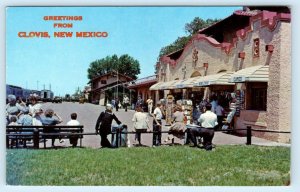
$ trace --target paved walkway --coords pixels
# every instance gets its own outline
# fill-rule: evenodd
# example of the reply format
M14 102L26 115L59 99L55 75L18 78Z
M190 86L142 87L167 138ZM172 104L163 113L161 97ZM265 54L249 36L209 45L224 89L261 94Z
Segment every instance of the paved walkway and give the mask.
M84 132L88 133L95 132L95 124L98 117L100 113L104 110L104 106L95 105L87 103L83 104L68 102L64 102L61 104L57 104L47 103L43 104L43 109L50 108L54 109L55 112L61 116L63 120L64 120L62 124L65 125L70 119L70 114L74 112L78 113L78 119L81 124L84 125ZM246 145L246 137L242 137L224 133L222 132L216 132L214 137L213 142L216 146L221 145ZM129 110L125 113L124 109L119 109L119 112L113 111L122 123L128 125L130 132L132 125L132 119L134 112L133 110ZM100 148L100 135L89 135L83 138L83 147ZM252 145L275 146L288 146L289 148L290 144L279 143L255 137L252 137ZM142 134L142 144L146 146L152 146L152 134ZM57 139L55 145L60 146L70 146L68 139L63 143L59 143ZM131 145L133 144L134 138L134 133L129 135ZM177 138L175 138L175 143L179 144L183 144L184 141ZM162 143L166 138L168 134L162 134ZM151 129L152 131L152 124L153 118L149 116ZM163 131L168 131L167 127L163 126ZM49 140L47 143L47 147L52 145ZM41 148L44 145L41 143Z

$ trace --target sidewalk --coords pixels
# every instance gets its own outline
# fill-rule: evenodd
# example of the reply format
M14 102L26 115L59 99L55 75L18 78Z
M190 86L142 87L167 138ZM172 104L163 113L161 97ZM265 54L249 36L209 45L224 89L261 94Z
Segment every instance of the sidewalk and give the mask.
M246 145L247 137L245 136L238 136L225 133L221 132L215 132L215 137L214 135L213 143L216 145ZM252 145L269 146L281 146L290 147L291 145L292 144L280 143L276 142L260 138L252 136Z

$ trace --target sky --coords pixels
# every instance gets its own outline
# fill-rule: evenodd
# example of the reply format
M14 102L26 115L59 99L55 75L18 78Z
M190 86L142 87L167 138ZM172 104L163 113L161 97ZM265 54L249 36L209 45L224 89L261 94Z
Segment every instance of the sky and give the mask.
M73 94L77 88L83 89L88 83L87 70L91 62L115 54L119 55L128 54L139 61L141 71L139 78L149 76L154 74L154 66L157 60L161 48L175 41L178 37L187 35L184 29L185 24L191 22L195 17L199 17L205 20L209 18L214 19L220 19L225 18L232 14L235 10L242 9L242 7L172 7L6 7L6 83L30 89L51 89L57 95ZM75 38L75 32L107 32L108 36L104 38ZM44 16L82 16L82 21L54 21L44 20ZM31 32L48 32L50 38L26 38L18 36L19 32L26 32L27 35ZM73 32L73 38L54 38L54 32ZM73 28L60 28L54 27L54 23L71 23Z

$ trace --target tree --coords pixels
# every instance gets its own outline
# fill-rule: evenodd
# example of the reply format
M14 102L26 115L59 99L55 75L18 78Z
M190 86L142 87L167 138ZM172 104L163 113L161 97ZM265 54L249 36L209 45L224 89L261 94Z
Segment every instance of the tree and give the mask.
M207 27L221 20L219 19L207 19L206 21L198 17L195 17L194 20L189 23L186 23L185 26L185 32L189 34L187 35L189 36L179 37L172 43L171 44L161 48L159 55L159 57L166 55L181 49L185 47L185 46L191 39L194 34L198 33L199 30Z
M97 76L105 74L111 71L117 71L122 74L126 75L134 79L136 79L138 74L140 73L140 65L138 61L132 57L127 54L123 55L122 54L119 58L118 56L114 54L114 55L110 56L91 62L89 67L87 71L88 73L88 77L90 80Z
M171 44L162 48L161 49L159 55L159 57L163 56L184 48L185 46L190 40L192 36L186 36L188 37L182 36L184 37L179 37Z
M210 26L215 23L220 21L222 19L207 19L206 21L198 17L195 17L194 20L189 23L185 24L185 32L189 34L189 35L193 35L197 33L201 29L203 29Z
M130 77L134 79L137 79L137 76L140 72L140 67L139 62L127 54L120 56L119 60L118 61L118 66L117 68L119 73L123 74Z

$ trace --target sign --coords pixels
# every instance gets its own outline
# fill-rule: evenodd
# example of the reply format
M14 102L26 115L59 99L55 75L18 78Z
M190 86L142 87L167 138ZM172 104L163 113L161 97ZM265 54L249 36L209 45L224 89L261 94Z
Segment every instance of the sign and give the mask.
M231 78L231 82L245 82L246 79L245 76L236 76Z
M178 84L180 85L176 85L176 88L184 88L184 84Z
M210 81L201 81L203 82L199 82L198 85L199 86L208 86L210 83Z

